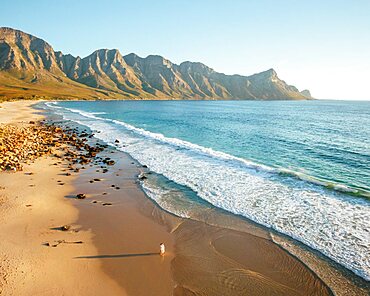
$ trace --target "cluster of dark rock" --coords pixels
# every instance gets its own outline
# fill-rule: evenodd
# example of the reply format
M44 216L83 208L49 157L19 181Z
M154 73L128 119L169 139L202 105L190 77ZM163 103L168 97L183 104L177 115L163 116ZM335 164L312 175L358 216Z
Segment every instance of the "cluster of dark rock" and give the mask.
M56 165L61 164L62 161L67 162L67 168L63 170L66 176L70 176L72 171L77 172L86 168L86 165L99 165L98 171L104 173L108 173L108 166L114 165L115 161L109 157L102 157L97 155L109 146L100 143L93 138L94 134L85 130L81 131L76 128L61 127L54 124L49 124L45 121L37 122L31 121L27 124L18 125L4 124L0 125L0 171L9 171L14 172L23 170L23 165L32 162L40 157L49 155L59 160L53 164ZM82 200L87 198L86 193L77 193L74 198ZM68 231L70 226L64 225L59 229L63 231ZM88 182L92 183L101 181L103 179L95 178ZM64 185L64 181L58 180L58 185ZM113 203L103 203L102 206L109 206ZM112 185L115 189L120 190L118 186ZM28 175L34 174L29 171Z
M35 125L34 122L30 122L31 124L27 126L18 126L7 124L8 125L0 124L0 171L21 171L23 168L22 163L27 163L34 160L39 157L50 154L53 147L60 145L54 134L53 128L42 125Z
M44 122L36 123L32 121L28 125L18 126L7 124L0 125L0 171L21 171L23 168L23 164L31 162L39 157L51 154L55 157L69 162L69 169L77 172L81 169L77 165L83 166L93 161L100 162L107 165L113 165L114 161L109 158L101 158L96 155L108 146L97 142L93 145L88 143L93 134L85 131L79 133L77 129L67 128L63 129L57 126L48 124Z
M108 146L98 143L94 146L87 143L89 139L93 137L92 133L90 134L85 131L79 133L76 128L70 129L71 128L66 128L60 138L61 142L68 144L69 146L64 148L65 152L63 158L73 164L77 164L78 163L83 165L88 163L97 156L98 153L104 150ZM57 127L56 129L61 129Z

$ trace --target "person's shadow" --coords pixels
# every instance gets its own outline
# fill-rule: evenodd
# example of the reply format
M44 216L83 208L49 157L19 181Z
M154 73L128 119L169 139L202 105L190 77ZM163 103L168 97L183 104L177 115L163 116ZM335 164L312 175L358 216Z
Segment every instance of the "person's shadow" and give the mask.
M152 253L148 253L126 254L114 254L100 255L88 256L84 256L74 257L74 259L107 259L120 258L139 257L148 256L159 255L159 253L151 252Z

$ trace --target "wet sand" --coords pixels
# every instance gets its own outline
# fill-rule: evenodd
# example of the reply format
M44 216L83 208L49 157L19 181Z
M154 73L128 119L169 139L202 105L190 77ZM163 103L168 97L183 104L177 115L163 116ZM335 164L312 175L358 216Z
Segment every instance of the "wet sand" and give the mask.
M54 167L55 160L46 157L27 167L24 173L1 173L0 186L6 187L0 191L0 255L5 259L0 269L0 294L7 295L28 295L32 294L47 295L331 295L336 281L329 288L313 271L316 265L311 263L310 268L275 243L267 230L234 216L216 211L208 218L209 223L179 218L162 210L145 196L138 183L137 176L144 169L124 153L109 148L100 153L102 157L111 157L117 162L105 173L98 163L86 166L87 169L66 178L67 164L63 162ZM29 104L21 102L0 110L0 122L11 121L29 120L34 111ZM83 241L82 244L61 244L54 248L45 246L45 242L53 242L57 240ZM166 244L166 254L163 258L158 254L161 241ZM71 225L71 231L63 232L57 228L65 224ZM75 198L78 193L86 194L86 199L80 200ZM363 290L354 290L352 295L365 295ZM31 170L35 175L24 174ZM58 185L58 180L64 182L63 186ZM5 114L18 114L13 117ZM226 227L221 227L224 220Z
M84 229L91 229L94 234L93 241L99 251L99 256L87 253L82 256L76 256L73 260L84 261L101 261L104 271L117 281L131 295L172 295L172 291L175 285L171 275L171 262L174 257L174 238L167 228L142 212L142 208L146 206L147 200L142 191L138 188L136 176L138 169L125 154L115 158L110 152L108 157L113 157L117 161L115 166L110 167L108 173L102 173L101 169L96 173L97 168L93 167L81 172L79 177L74 183L76 190L87 193L87 199L80 201L72 200L80 214L77 223L82 223ZM161 242L165 243L167 253L163 257L159 255L159 246ZM102 180L90 183L94 179Z

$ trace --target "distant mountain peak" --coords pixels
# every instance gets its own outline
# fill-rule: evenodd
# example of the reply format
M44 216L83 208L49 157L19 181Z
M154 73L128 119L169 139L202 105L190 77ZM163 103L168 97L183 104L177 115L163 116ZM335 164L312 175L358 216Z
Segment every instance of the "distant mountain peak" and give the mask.
M148 55L145 59L151 63L159 65L163 65L171 67L173 64L172 62L159 55Z
M26 71L31 72L37 70L43 72L46 70L55 74L62 74L55 60L55 53L50 44L43 40L34 36L21 31L12 29L7 27L2 27L0 30L0 70L9 70L14 69L18 71Z
M277 72L272 68L271 68L267 70L256 74L261 75L262 75L267 78L277 78L278 76L277 77Z
M103 49L98 49L93 52L92 54L120 54L120 53L118 49L113 49L101 48Z
M311 94L309 90L305 89L306 90L301 90L303 91L299 92L307 98L311 99L312 98Z
M3 38L4 36L3 34L7 34L20 35L28 35L29 37L38 38L34 36L25 32L21 31L22 30L13 29L9 27L0 27L0 33L2 34L1 36L0 38Z

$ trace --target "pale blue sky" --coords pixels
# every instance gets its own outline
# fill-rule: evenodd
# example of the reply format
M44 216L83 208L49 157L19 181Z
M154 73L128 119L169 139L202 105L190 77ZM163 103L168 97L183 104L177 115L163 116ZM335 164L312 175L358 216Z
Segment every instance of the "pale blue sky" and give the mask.
M0 4L0 26L8 26L25 31L48 41L55 49L84 57L99 48L118 48L123 55L134 52L141 56L152 54L159 54L176 63L188 60L202 62L220 72L248 75L272 68L276 70L281 78L301 89L308 88L315 97L323 99L370 99L369 85L370 81L370 0L326 0L295 1L291 0L221 1L194 0L180 1L173 0L141 1L51 1L2 0Z

